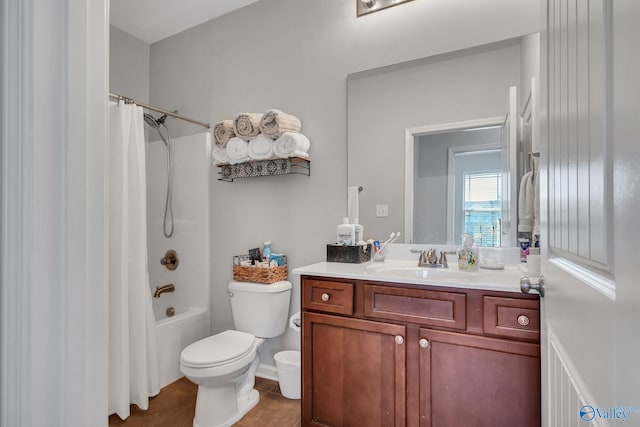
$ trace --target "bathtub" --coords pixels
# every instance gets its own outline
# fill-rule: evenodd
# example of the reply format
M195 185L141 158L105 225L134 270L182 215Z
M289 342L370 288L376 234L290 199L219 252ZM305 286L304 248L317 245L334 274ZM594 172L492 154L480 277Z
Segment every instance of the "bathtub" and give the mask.
M180 353L187 346L192 343L209 335L210 325L210 317L207 309L198 307L189 307L185 312L175 314L173 317L164 318L156 321L156 330L160 378L160 386L163 387L175 381L183 376L179 368Z

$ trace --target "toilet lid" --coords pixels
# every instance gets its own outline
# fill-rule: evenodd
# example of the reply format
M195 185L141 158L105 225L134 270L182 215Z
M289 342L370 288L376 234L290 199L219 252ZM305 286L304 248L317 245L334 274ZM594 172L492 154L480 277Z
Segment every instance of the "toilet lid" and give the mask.
M252 350L254 346L255 338L252 334L233 330L227 330L227 331L205 338L190 345L184 349L181 355L182 362L186 365L194 367L210 367L231 362L244 356Z

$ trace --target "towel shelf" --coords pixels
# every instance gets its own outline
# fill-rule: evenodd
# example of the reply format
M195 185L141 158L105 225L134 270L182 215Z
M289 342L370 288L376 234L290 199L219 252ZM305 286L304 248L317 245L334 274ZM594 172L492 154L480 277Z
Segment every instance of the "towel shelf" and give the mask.
M228 164L216 165L220 168L218 181L233 182L234 179L239 178L270 176L281 175L298 174L310 176L310 160L298 157L293 157L284 159L279 158L274 159L250 161L232 165Z

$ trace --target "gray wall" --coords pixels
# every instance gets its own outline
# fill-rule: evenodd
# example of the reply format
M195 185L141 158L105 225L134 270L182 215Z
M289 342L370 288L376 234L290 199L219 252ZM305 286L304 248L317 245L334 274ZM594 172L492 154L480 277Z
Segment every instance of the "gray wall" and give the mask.
M150 54L150 45L143 41L113 26L110 26L109 67L109 90L114 93L128 97L146 103L149 101L149 92L150 84L149 80Z
M347 148L346 76L351 73L520 36L538 31L539 1L486 0L478 3L465 0L416 1L356 19L354 0L262 0L249 6L151 45L151 104L180 109L184 115L212 122L235 116L243 112L260 112L273 107L295 114L302 120L304 132L311 141L312 175L308 177L298 175L238 180L232 183L214 181L212 187L212 332L233 327L226 288L231 276L232 257L271 239L274 251L288 254L291 269L325 259L326 244L335 240L335 227L346 213ZM270 347L299 348L299 335L288 332L283 339L272 340ZM194 126L174 120L170 122L176 135L199 132ZM292 311L299 310L299 277L291 276L294 287ZM265 354L263 361L270 363L270 354Z

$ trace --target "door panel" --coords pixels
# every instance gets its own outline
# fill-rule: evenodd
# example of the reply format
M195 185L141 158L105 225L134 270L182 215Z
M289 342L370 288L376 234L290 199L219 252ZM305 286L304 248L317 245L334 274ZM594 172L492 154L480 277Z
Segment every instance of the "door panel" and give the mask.
M362 426L394 426L401 427L405 426L406 402L405 392L406 386L406 330L404 326L312 313L304 313L304 337L305 347L303 364L304 388L303 426L357 427Z
M637 365L628 355L640 352L638 334L640 293L637 281L636 233L640 206L637 182L640 151L637 141L638 96L640 92L637 76L640 65L634 40L640 39L640 2L597 0L586 2L571 0L544 0L543 5L546 26L541 36L542 83L541 88L541 154L542 270L547 284L545 297L542 301L543 351L542 369L543 391L543 425L556 426L575 425L582 421L593 421L593 425L606 425L607 420L598 416L581 418L580 409L585 405L603 410L640 403L637 385L640 381ZM640 413L630 413L626 421L630 425L640 424Z
M496 427L526 426L536 427L540 426L540 346L536 344L426 329L420 329L420 338L428 340L427 347L420 346L420 427L455 427L459 426Z
M518 127L517 102L517 88L513 85L509 90L506 103L506 112L502 126L501 131L502 173L502 192L503 198L502 203L501 242L501 246L511 247L516 245L517 229L517 184L516 180L517 168L517 151Z

